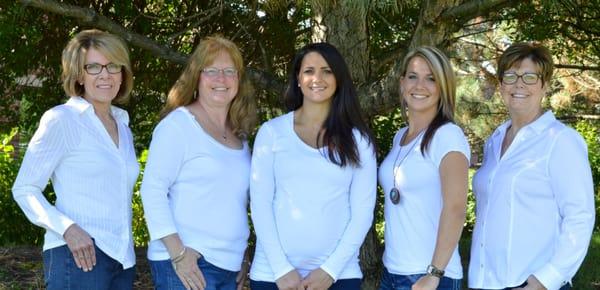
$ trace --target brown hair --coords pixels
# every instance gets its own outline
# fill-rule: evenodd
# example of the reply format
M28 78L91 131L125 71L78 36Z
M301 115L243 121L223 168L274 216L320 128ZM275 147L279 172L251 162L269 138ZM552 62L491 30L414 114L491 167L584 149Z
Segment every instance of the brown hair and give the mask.
M497 71L499 80L502 83L504 72L512 67L512 66L520 64L521 61L527 58L531 59L538 67L538 73L540 74L542 82L542 86L551 79L554 66L551 54L549 50L539 42L522 42L513 44L505 50L498 61L498 67Z
M195 99L195 95L198 88L198 82L202 69L211 64L218 55L223 51L229 54L239 75L239 88L237 94L231 103L227 117L234 134L240 138L246 139L256 124L256 108L252 86L246 78L242 55L238 47L231 41L219 35L204 38L189 58L186 66L176 82L169 91L166 103L160 114L161 119L180 106L185 106L191 104Z
M91 29L82 31L75 35L67 44L62 53L62 73L63 89L68 96L83 96L85 92L85 88L81 83L85 72L84 68L86 55L90 48L97 50L101 53L111 62L122 66L122 82L118 93L114 101L115 103L124 104L128 102L130 93L133 87L133 77L129 55L127 46L123 40L116 36L107 32L95 29Z

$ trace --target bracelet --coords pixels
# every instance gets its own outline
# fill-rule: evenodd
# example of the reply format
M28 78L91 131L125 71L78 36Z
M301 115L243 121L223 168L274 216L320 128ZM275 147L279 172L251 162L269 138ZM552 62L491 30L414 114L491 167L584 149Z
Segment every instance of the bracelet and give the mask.
M176 263L182 260L187 249L188 248L184 246L182 250L180 252L176 257L170 259L172 263Z

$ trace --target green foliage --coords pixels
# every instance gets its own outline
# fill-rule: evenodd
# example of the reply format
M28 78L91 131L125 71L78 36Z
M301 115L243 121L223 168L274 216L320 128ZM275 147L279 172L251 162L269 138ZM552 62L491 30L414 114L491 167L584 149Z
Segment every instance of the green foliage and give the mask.
M596 194L595 196L596 206L596 228L600 230L600 134L599 129L600 122L594 122L587 120L583 120L575 123L575 129L583 136L588 148L588 157L592 171L593 179L595 183L594 186Z
M143 174L148 154L148 150L143 150L139 157L138 161L140 165L140 174L134 188L133 198L132 202L133 212L133 219L132 223L133 231L134 243L136 247L148 246L149 238L149 234L144 217L144 213L142 203L140 191L141 183L143 178Z
M21 158L11 143L17 134L17 129L13 128L9 134L0 134L0 225L0 245L40 245L42 241L43 231L41 228L35 226L29 222L13 198L11 189L17 174Z

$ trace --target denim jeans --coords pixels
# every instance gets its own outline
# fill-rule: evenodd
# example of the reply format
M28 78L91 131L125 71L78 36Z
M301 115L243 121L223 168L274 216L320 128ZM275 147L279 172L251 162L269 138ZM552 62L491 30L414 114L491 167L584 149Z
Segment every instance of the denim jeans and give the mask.
M411 286L415 283L422 277L426 274L401 275L391 274L385 267L384 269L379 289L380 290L411 290ZM461 279L454 279L443 276L440 280L437 290L461 290Z
M91 290L110 290L114 289L125 290L133 289L133 284L135 277L135 267L124 269L121 263L108 256L97 247L95 245L96 264L90 272L85 272L77 267L71 252L66 245L44 251L42 255L43 257L44 277L46 290L80 289Z
M206 286L205 290L235 290L237 286L236 279L238 272L231 271L220 268L206 261L204 257L200 257L197 262L197 264L204 277L206 282ZM149 262L155 289L160 290L181 290L186 289L174 270L170 260L164 260L154 261L150 260Z
M328 290L361 290L361 283L362 283L361 279L340 279L333 284ZM258 281L250 280L250 290L278 290L276 283L270 282Z

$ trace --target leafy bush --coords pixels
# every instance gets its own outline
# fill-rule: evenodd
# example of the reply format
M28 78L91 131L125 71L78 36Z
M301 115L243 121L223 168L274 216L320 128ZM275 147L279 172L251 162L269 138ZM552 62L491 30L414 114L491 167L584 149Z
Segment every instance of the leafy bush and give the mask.
M598 129L599 121L594 122L589 120L583 120L575 123L575 129L582 135L588 146L588 156L594 181L596 208L596 220L597 230L600 230L600 207L600 134Z
M11 189L17 174L22 155L15 152L14 147L11 143L19 131L14 127L9 134L0 134L0 225L0 245L40 245L43 240L43 230L29 222L13 198Z

